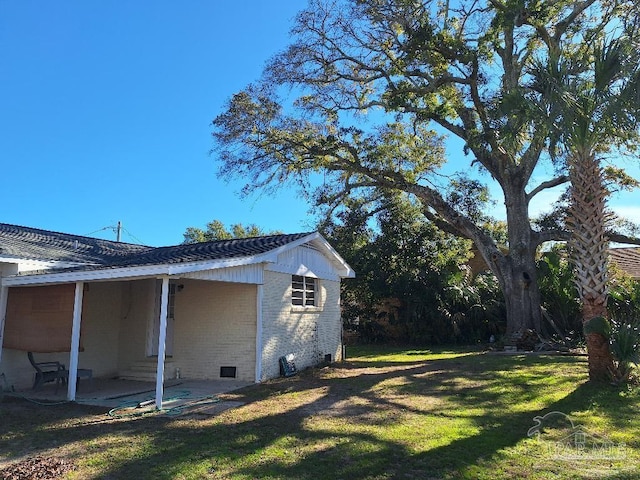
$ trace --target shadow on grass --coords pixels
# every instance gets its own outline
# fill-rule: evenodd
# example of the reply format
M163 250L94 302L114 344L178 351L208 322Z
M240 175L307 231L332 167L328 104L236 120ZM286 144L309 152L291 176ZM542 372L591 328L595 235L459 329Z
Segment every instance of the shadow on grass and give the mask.
M57 435L69 442L104 437L101 448L107 449L129 435L138 439L127 454L112 458L94 478L126 479L223 478L282 478L297 479L460 478L464 469L495 457L524 440L535 416L550 411L561 411L568 414L590 410L596 401L604 415L617 418L620 408L632 411L632 400L618 396L612 402L613 393L586 384L573 359L498 357L474 354L444 360L407 362L374 362L376 369L360 361L331 368L304 372L296 377L246 389L234 396L246 406L207 420L146 418L131 422L115 422L107 425L77 423L58 428ZM21 438L27 439L60 422L53 414L48 427L32 425L23 432ZM38 448L51 448L45 440ZM564 375L559 375L557 369L570 370ZM631 477L610 476L611 480ZM567 393L558 397L557 391Z

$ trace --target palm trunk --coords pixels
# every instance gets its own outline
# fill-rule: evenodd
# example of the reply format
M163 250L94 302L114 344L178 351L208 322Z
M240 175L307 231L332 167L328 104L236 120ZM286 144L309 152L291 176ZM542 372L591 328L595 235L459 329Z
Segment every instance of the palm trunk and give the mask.
M609 219L606 207L607 190L604 185L599 162L594 153L590 151L583 151L576 154L571 160L569 170L572 185L571 194L570 214L567 223L572 234L569 244L576 272L575 279L582 304L582 324L596 317L607 317L607 261L608 239L606 235L606 229ZM601 382L610 380L613 369L613 359L610 351L608 338L602 333L587 333L586 338L589 361L589 377L591 381Z

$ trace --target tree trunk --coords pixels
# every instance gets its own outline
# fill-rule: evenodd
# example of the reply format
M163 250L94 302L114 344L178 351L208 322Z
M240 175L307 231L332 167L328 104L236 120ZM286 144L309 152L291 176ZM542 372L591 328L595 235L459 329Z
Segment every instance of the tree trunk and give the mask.
M582 305L582 324L596 317L607 318L608 277L607 272L607 261L608 241L606 230L609 219L606 208L607 190L604 185L602 173L598 159L593 152L586 148L575 152L570 160L569 173L571 180L571 193L570 214L567 220L567 224L572 234L569 244L575 270L575 279ZM592 332L586 335L590 380L597 382L609 381L614 368L613 359L610 350L608 338L601 334Z
M506 337L506 343L510 344L527 330L531 329L540 333L541 325L540 293L538 287L534 256L527 257L513 258L510 253L511 260L507 268L501 274L504 278L503 290L505 298L507 320Z
M597 333L591 333L586 336L586 341L588 353L588 359L589 379L593 382L602 383L611 382L614 367L608 339L602 335Z
M537 245L534 240L529 220L527 200L524 187L521 182L506 182L509 188L504 190L507 215L509 249L507 253L497 251L494 246L476 244L485 260L498 279L505 299L507 320L505 342L508 346L514 344L514 340L520 337L524 331L530 329L540 332L542 316L540 305L540 294L537 282L537 275L535 259Z

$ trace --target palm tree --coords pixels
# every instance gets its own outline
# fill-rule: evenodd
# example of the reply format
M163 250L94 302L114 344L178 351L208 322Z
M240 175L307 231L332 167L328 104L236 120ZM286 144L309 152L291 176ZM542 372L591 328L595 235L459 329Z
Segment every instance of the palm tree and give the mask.
M613 40L601 38L593 42L593 47L583 45L577 48L555 49L555 58L549 58L547 65L538 64L534 71L534 89L542 95L551 128L551 150L553 155L563 150L570 181L570 201L567 220L567 226L571 234L569 244L575 269L575 278L582 306L582 319L585 331L589 360L589 378L594 381L608 381L613 371L613 360L610 351L606 321L592 319L607 319L607 273L608 227L612 217L607 208L608 191L601 165L604 155L619 147L637 146L640 103L640 69L638 65L638 49L634 47L631 36L623 35Z

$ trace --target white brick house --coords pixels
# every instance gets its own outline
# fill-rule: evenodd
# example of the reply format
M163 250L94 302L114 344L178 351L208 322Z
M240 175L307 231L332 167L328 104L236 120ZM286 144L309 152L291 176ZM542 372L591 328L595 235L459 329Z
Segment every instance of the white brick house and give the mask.
M164 379L176 376L193 379L237 379L257 382L280 376L279 358L292 354L297 368L341 359L340 281L354 276L353 270L318 232L220 241L167 247L145 247L0 223L0 371L8 383L18 388L30 386L34 372L25 352L35 352L38 361L58 361L67 364L70 378L75 378L79 368L91 369L94 377L132 377L150 369L156 384L156 403L160 409ZM69 381L67 397L74 401L76 382Z

